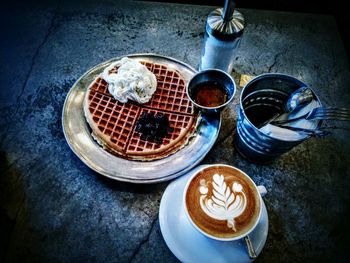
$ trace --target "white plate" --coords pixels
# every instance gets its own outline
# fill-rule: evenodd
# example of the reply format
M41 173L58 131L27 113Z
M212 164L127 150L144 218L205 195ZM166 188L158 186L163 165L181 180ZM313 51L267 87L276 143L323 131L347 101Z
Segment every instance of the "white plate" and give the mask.
M162 197L160 205L159 216L160 228L164 239L168 247L179 260L183 262L219 263L224 262L234 262L236 263L253 261L249 257L244 240L230 241L217 241L204 236L197 230L189 222L185 213L182 198L185 185L189 177L204 166L197 167L185 175L169 184ZM266 242L268 231L268 217L266 207L263 201L261 218L256 228L249 235L258 256L261 252Z

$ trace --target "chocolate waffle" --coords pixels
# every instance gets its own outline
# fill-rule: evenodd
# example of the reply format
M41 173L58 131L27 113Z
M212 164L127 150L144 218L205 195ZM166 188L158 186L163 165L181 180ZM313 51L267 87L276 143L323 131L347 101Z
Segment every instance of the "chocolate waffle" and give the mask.
M92 130L92 134L96 141L107 150L119 156L130 159L139 160L152 160L165 157L175 152L184 146L189 140L194 131L198 114L194 109L192 104L186 95L185 86L185 82L178 72L174 71L163 65L139 61L157 76L157 88L150 101L144 104L140 104L130 101L126 103L122 103L114 99L108 90L108 83L99 76L90 85L86 93L84 104L84 111L86 119ZM167 117L172 131L163 138L161 145L159 144L141 139L141 134L135 130L136 123L140 116L143 112L156 114L161 113ZM115 67L110 73L118 71Z

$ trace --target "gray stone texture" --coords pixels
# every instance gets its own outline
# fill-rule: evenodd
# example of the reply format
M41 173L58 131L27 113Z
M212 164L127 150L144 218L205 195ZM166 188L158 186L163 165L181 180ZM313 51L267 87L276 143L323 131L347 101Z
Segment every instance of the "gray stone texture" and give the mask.
M160 200L168 183L148 185L134 185L107 179L88 168L73 153L66 142L61 128L61 116L64 100L71 86L86 70L110 58L135 53L154 53L173 57L196 67L199 61L206 16L214 7L114 0L110 1L53 1L47 3L27 3L1 8L0 81L0 155L1 159L0 196L0 256L4 262L178 262L163 240L159 227L158 212ZM250 175L256 183L265 185L268 191L265 200L269 216L269 233L266 245L257 262L345 262L350 230L349 223L350 181L349 130L335 130L332 136L322 139L309 139L271 164L262 166L251 164L238 155L232 144L236 119L236 109L240 92L239 87L234 102L223 113L223 123L219 138L202 163L227 163L238 167ZM328 16L242 9L248 23L235 60L235 70L240 73L255 75L268 72L277 72L293 75L311 86L326 106L349 106L350 84L349 64L333 18ZM335 124L345 126L344 122Z

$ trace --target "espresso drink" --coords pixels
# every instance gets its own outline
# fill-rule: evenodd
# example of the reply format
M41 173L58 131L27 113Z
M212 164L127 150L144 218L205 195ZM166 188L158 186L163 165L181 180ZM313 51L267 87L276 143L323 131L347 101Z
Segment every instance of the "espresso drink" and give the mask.
M260 196L253 182L238 170L232 167L224 166L210 166L197 173L191 181L188 186L185 198L187 210L191 219L196 226L209 235L222 239L229 239L238 237L248 232L254 227L260 215Z

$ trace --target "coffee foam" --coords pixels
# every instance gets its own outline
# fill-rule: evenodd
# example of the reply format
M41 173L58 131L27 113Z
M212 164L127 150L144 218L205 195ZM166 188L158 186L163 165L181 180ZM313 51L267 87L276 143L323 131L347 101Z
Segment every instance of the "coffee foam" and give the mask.
M224 166L210 166L202 170L195 175L189 184L185 198L187 210L189 215L196 226L209 235L219 238L234 238L242 235L248 232L255 226L260 214L260 196L255 186L251 180L247 178L238 170L232 167Z

